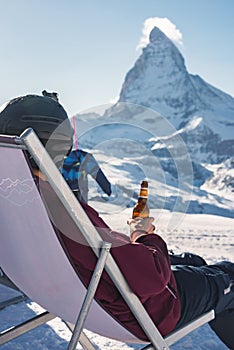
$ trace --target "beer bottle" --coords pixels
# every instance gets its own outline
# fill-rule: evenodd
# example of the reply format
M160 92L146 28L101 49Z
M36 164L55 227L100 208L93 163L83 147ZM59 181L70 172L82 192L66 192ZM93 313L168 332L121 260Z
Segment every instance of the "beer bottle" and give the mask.
M145 218L149 217L149 209L147 204L148 194L148 181L142 181L140 191L138 197L138 201L134 207L133 211L132 218L141 217L141 218Z

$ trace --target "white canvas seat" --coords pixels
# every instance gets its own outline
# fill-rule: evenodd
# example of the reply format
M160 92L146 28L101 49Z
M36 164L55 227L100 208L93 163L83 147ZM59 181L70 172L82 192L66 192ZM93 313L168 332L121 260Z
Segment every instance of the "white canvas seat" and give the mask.
M51 314L73 324L79 324L78 315L81 309L84 320L84 328L109 338L125 342L146 344L125 329L108 314L93 300L87 312L82 310L84 300L87 295L87 291L74 270L55 233L47 212L33 178L25 153L25 149L29 151L45 175L47 179L70 214L72 218L98 256L102 250L103 243L95 228L91 226L89 219L86 215L35 134L32 130L27 130L20 138L5 136L0 136L0 217L1 227L0 250L0 266L4 272L17 287L32 300L36 302ZM183 329L163 339L136 296L131 291L111 256L108 249L104 246L106 250L106 255L103 259L103 268L104 266L149 338L149 348L156 349L169 349L170 345L192 330L212 319L215 315L212 311ZM89 291L92 295L92 285ZM73 349L71 342L69 349Z

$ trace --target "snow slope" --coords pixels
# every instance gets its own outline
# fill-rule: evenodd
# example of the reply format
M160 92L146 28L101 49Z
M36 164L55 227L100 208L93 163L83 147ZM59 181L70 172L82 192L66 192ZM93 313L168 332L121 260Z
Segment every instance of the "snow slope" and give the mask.
M216 157L213 146L217 146L217 138L212 141L206 149L203 140L209 138L209 129L202 122L202 117L195 117L178 130L163 116L151 109L129 103L120 103L112 107L107 106L105 114L99 115L95 113L77 115L77 135L79 142L79 147L89 149L103 165L107 173L111 178L115 174L114 182L131 189L137 185L142 177L148 177L151 182L151 197L154 207L192 213L200 213L220 215L234 218L234 205L233 184L234 174L232 158L216 164L205 163L204 155L211 160ZM120 184L122 180L121 171L125 171L125 182ZM218 181L224 183L215 189L213 184ZM223 171L217 172L222 165Z

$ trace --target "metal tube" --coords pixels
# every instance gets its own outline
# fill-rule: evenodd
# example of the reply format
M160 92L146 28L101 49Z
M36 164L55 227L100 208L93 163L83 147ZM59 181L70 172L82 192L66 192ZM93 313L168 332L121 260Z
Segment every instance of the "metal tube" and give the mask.
M83 304L79 313L71 339L69 344L67 350L74 350L76 346L79 339L81 333L92 302L102 274L111 245L111 243L105 242L103 242L103 245L101 249L101 252L96 265L89 285Z
M18 325L0 333L0 345L2 345L31 330L57 317L53 315L46 311L41 314L34 317L25 322L21 323L22 324Z
M80 335L79 342L80 343L84 350L94 350L96 349L88 337L83 330ZM63 319L63 321L71 332L73 332L75 327L75 325L67 321L64 321Z

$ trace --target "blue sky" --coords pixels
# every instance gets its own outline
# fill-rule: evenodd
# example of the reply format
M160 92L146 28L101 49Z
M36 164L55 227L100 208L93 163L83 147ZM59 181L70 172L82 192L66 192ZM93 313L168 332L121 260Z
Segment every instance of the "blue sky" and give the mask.
M209 83L234 96L234 43L233 39L234 29L233 19L234 7L234 0L98 0L0 0L0 37L1 41L0 70L1 83L0 104L14 97L29 93L40 94L42 90L55 91L59 93L60 101L64 106L70 116L83 110L109 102L118 96L125 76L141 53L139 46L142 34L144 23L149 23L149 18L163 18L165 23L169 25L176 35L175 40L180 40L180 50L183 54L188 71L193 74L198 74Z

